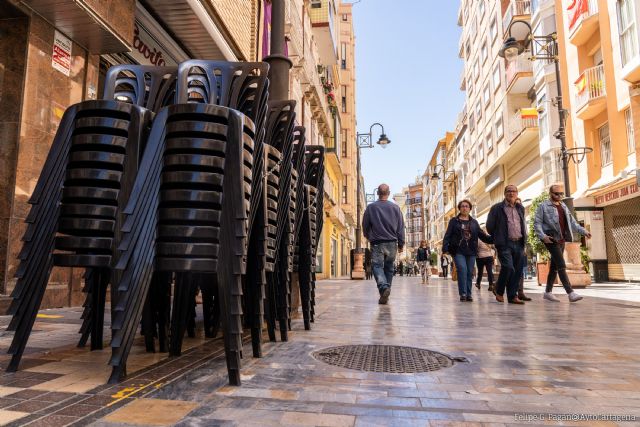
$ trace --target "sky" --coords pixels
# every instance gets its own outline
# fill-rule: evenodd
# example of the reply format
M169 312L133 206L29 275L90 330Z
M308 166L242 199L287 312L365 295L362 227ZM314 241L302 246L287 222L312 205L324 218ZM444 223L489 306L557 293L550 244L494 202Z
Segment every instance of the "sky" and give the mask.
M353 6L354 29L356 37L356 106L357 132L366 133L374 122L381 123L391 143L384 149L377 145L361 150L362 171L365 183L365 193L372 193L381 182L389 183L392 193L397 193L423 173L437 143L449 131L454 131L457 117L464 104L464 94L459 88L463 62L458 56L458 44L461 28L457 26L458 0L361 0ZM373 141L378 141L380 126L373 127Z

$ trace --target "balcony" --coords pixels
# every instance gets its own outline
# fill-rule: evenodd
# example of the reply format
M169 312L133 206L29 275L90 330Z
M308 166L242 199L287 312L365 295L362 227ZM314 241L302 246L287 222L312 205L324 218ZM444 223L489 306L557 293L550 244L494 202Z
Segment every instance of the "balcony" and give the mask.
M511 146L520 145L523 142L527 144L538 137L538 114L536 108L522 108L511 118L508 129L507 140Z
M604 111L606 107L606 89L604 69L604 65L599 65L585 70L579 78L574 82L576 90L575 103L577 113L577 117L583 120L587 120L592 118Z
M506 70L507 93L516 94L525 94L534 86L533 65L529 58L530 52L525 52L524 54L520 55L514 60L508 63Z
M530 21L531 17L531 0L511 0L511 1L504 13L503 20L503 29L505 36L508 32L508 28L511 23L516 20L523 20ZM515 25L512 29L511 35L518 40L523 40L527 35L528 30L525 25Z
M569 33L569 42L576 46L580 46L586 43L590 38L599 28L599 12L597 0L576 0L572 9L567 10L568 15Z
M309 10L309 14L312 25L312 29L317 45L319 53L319 58L322 65L332 65L338 62L337 45L336 39L337 35L337 30L335 20L336 13L334 0L317 0L312 2Z

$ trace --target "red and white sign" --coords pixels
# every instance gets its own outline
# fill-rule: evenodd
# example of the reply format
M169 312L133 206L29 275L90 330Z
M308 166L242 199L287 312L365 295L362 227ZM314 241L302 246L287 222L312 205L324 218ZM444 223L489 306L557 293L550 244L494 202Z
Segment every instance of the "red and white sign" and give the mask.
M52 67L55 69L68 76L70 75L71 61L72 41L57 31L55 31L52 58Z
M623 187L616 189L595 197L595 206L602 206L620 202L634 197L638 196L638 185L634 182Z

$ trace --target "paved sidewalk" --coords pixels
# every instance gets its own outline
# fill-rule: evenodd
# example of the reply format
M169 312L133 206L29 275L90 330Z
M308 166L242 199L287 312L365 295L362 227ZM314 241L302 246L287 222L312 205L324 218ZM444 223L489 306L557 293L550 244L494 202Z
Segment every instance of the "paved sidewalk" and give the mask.
M603 298L589 297L572 305L564 297L558 304L541 300L542 288L529 281L526 286L534 300L523 306L500 304L483 288L472 302L459 303L454 282L432 278L430 285L421 285L418 277L396 278L388 306L378 305L374 281L322 281L318 283L316 320L311 331L303 331L301 319L295 319L289 343L267 343L263 359L251 359L250 344L245 347L242 374L243 387L227 387L225 362L220 353L220 341L193 340L192 349L180 358L167 360L163 355L153 355L153 361L130 374L133 380L114 388L102 385L80 391L59 392L38 390L38 384L57 380L63 373L41 368L55 359L81 358L89 366L104 366L104 356L72 347L77 327L70 319L70 310L58 311L62 318L40 318L35 327L47 330L50 348L43 350L47 337L36 337L37 349L28 356L34 368L0 377L0 420L18 425L90 425L106 427L140 425L222 426L315 425L326 426L427 425L640 425L640 305L630 301L640 289L632 285L588 289L580 293L598 292ZM388 374L361 372L330 366L314 359L311 353L322 348L347 344L381 344L419 347L468 358L470 363L457 363L452 367L425 374ZM636 416L631 422L548 420L551 413L556 419L573 414ZM0 337L0 347L6 350L9 336ZM210 350L219 354L212 360L206 357ZM94 382L97 374L92 374L82 382ZM532 420L544 414L546 421ZM555 291L559 297L564 292L559 287Z

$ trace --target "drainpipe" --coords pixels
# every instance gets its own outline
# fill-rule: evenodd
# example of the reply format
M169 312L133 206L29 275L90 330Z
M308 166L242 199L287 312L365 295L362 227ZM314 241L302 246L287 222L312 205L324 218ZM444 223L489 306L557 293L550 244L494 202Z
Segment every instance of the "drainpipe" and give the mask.
M292 66L292 61L284 55L285 38L284 34L285 20L285 0L272 0L271 32L270 49L270 55L263 59L270 65L269 78L270 82L269 97L272 100L285 100L289 99L289 71Z

